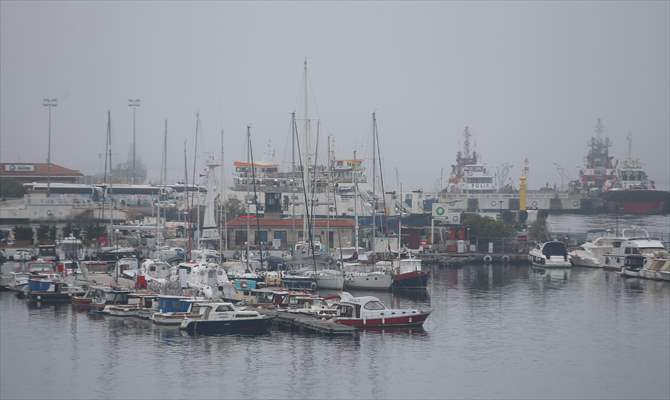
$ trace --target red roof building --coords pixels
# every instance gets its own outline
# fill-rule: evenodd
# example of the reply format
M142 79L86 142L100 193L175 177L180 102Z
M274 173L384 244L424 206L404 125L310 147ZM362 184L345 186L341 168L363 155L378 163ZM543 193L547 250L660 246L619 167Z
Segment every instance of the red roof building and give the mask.
M76 183L84 175L76 170L71 169L51 163L50 169L47 163L0 163L0 180L7 181L11 180L19 183L42 182L47 181L50 175L51 182L72 183Z

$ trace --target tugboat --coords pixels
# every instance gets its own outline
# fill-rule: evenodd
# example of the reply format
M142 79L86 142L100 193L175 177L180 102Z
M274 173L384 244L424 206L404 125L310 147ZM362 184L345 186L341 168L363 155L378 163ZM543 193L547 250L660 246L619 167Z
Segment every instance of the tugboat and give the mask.
M352 326L360 329L373 328L408 327L421 327L429 315L431 311L425 311L414 309L389 309L377 298L372 296L354 297L344 291L340 296L341 301L338 305L338 316L333 319L336 323Z
M613 156L609 156L609 149L612 145L611 139L603 136L603 122L598 118L594 135L589 142L589 151L586 158L586 167L580 171L580 179L576 187L587 194L592 194L594 199L598 204L596 208L606 212L634 214L656 214L670 212L670 192L656 189L653 181L649 180L640 160L632 158L632 136L628 134L628 153L626 159L615 161Z

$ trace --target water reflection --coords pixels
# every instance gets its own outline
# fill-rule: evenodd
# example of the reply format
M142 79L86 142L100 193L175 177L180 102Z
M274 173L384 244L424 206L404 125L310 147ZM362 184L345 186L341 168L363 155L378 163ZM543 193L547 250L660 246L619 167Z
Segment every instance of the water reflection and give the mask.
M287 331L273 331L270 335L257 337L223 336L190 336L175 327L154 326L148 321L76 312L67 305L29 307L10 293L0 293L0 317L1 321L0 398L156 398L157 394L167 398L410 398L478 397L489 398L532 398L540 396L554 398L667 398L670 391L670 342L667 338L667 317L670 313L670 283L623 278L612 272L595 269L537 270L527 266L492 266L474 265L456 269L433 269L427 292L355 292L354 296L371 295L379 298L390 307L432 308L424 328L367 330L354 337L332 338ZM30 374L15 366L15 360L33 360ZM561 376L561 385L547 385L547 376Z

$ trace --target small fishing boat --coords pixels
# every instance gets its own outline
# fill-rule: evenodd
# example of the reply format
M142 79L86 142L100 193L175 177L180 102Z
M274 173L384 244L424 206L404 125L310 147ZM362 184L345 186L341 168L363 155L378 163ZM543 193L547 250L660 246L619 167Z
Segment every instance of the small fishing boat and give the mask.
M538 245L529 251L528 259L532 264L532 265L544 268L568 268L572 266L565 244L559 241L550 241Z
M422 269L422 263L421 259L413 258L407 258L403 259L397 259L392 261L392 269L393 287L400 289L405 288L409 289L414 288L426 288L430 277L430 272Z
M389 309L377 298L372 296L356 297L351 296L349 293L343 292L340 296L340 302L337 307L338 316L333 319L336 323L352 326L360 329L422 326L430 314L430 311L425 311L414 309Z
M192 309L194 317L185 317L181 323L180 328L190 333L215 334L239 334L254 335L268 333L270 330L273 317L260 314L258 311L247 310L242 308L237 308L231 303L215 302L217 303L197 303L193 304Z

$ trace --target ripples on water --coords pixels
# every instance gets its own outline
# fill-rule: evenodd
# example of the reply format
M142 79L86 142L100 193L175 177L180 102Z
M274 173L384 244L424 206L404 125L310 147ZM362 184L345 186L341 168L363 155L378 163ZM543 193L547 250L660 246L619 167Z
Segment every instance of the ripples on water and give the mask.
M262 337L190 337L173 328L156 327L147 321L98 317L75 312L68 306L31 308L10 293L0 293L0 398L414 398L475 397L483 398L670 398L670 283L622 279L613 272L585 269L540 273L527 266L469 266L458 270L434 269L430 287L423 295L406 296L384 293L376 295L393 307L430 307L434 310L422 331L363 332L358 338L333 338L278 331Z

